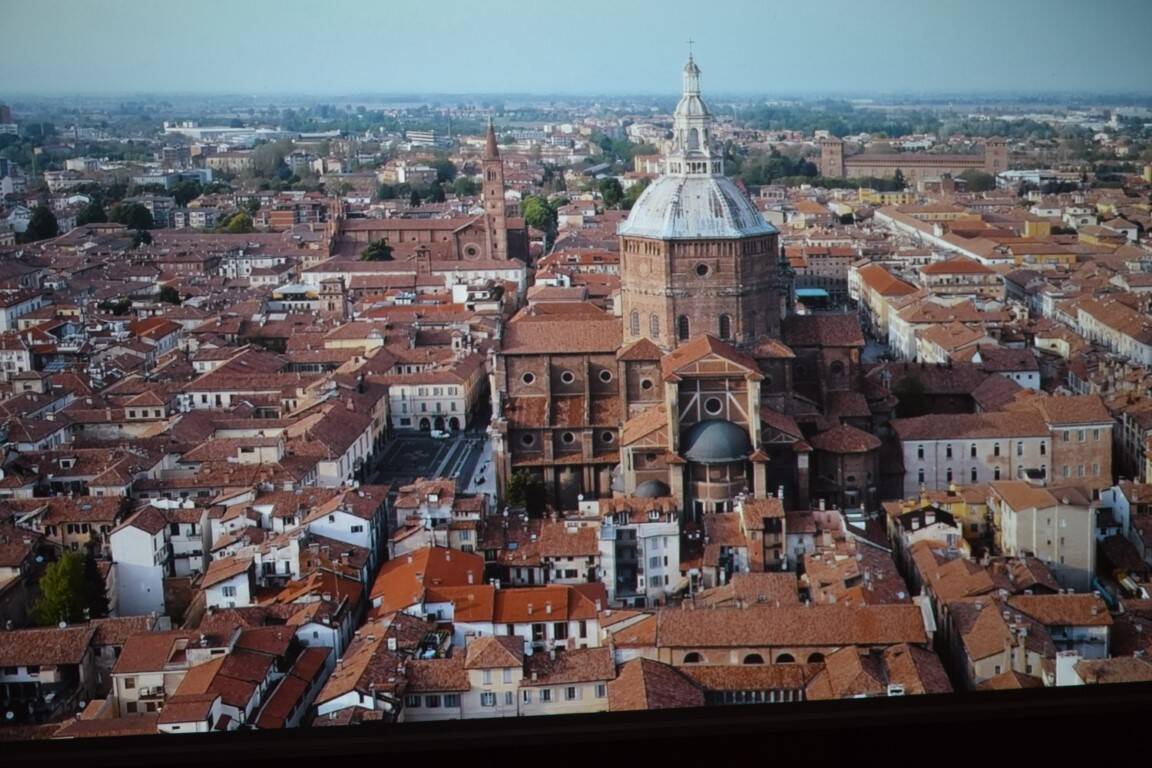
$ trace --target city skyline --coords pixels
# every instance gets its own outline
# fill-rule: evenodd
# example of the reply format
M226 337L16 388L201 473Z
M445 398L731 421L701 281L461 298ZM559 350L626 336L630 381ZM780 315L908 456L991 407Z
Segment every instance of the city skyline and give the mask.
M668 75L685 59L691 37L709 89L715 94L946 93L1149 93L1144 74L1152 64L1152 51L1139 37L1152 21L1152 6L1130 0L1112 0L1094 5L1021 2L1004 7L984 0L968 3L963 14L937 11L910 16L918 7L898 0L872 3L867 14L853 16L851 4L834 2L807 9L729 0L705 16L678 2L671 13L656 15L647 7L620 7L598 1L576 7L525 9L517 3L497 2L483 8L456 2L406 10L401 20L389 8L352 0L340 1L329 14L298 23L311 10L298 3L251 2L238 7L205 0L200 13L181 20L178 32L148 5L128 0L98 6L60 0L35 6L14 6L5 11L14 29L27 28L47 6L72 22L48 39L17 35L0 55L0 88L10 93L65 94L192 93L215 94L590 94L613 95L667 94L677 85ZM124 46L108 46L128 23L136 33ZM273 42L292 50L292 55L275 60ZM173 69L153 65L176 58L187 63ZM1084 66L1088 54L1099 57L1100 66ZM1044 35L1026 34L1043 23ZM1062 23L1048 24L1054 12Z

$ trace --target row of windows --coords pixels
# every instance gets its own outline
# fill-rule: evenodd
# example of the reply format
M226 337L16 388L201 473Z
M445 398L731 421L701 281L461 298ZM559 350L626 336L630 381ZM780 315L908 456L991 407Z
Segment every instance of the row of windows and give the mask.
M949 459L954 458L953 448L952 444L945 444L945 457ZM1023 456L1024 446L1024 441L1016 441L1016 454L1018 457ZM925 458L925 445L917 445L917 458L921 460ZM971 458L977 458L977 443L971 443L969 451ZM1001 456L1001 446L999 442L993 444L993 455L998 457ZM1042 441L1039 445L1040 455L1046 455L1047 451L1047 444Z
M730 315L726 314L720 314L718 321L718 336L722 339L730 339L732 335L732 320ZM690 322L687 316L682 315L677 318L677 333L678 339L682 341L687 340L690 336Z
M573 445L576 440L575 432L567 431L560 434L560 439L562 444L567 445ZM530 447L536 444L536 436L532 433L526 433L521 436L521 442L523 446ZM600 434L600 438L603 443L610 443L614 442L615 436L613 432L605 430Z
M707 663L706 657L702 653L696 652L689 652L684 657L683 664L702 664ZM742 663L746 665L756 665L765 663L764 657L758 653L750 653L745 655ZM795 663L796 659L792 654L786 653L781 653L776 658L776 663ZM817 651L808 655L807 663L819 663L824 661L825 656Z
M573 384L576 380L576 376L572 371L566 370L561 372L560 377L560 381L565 384ZM606 383L610 383L614 377L610 370L604 369L599 372L598 377L601 382ZM536 380L536 375L531 372L526 372L521 375L521 381L526 385L532 385ZM638 313L632 312L634 317L638 328ZM635 333L638 333L638 329Z

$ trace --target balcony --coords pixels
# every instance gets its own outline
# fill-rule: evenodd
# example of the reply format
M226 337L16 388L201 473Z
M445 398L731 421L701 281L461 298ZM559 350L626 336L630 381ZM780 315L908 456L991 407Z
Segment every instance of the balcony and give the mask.
M152 700L150 701L163 700L166 696L165 689L161 686L154 686L152 687L144 687L140 688L137 697L139 701Z

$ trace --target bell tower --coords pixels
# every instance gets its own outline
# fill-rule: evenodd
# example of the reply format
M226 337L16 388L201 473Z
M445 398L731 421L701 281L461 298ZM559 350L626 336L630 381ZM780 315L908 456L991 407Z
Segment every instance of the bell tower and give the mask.
M482 159L482 197L487 235L488 259L508 259L507 219L504 193L505 189L503 167L491 118L488 119L485 147Z

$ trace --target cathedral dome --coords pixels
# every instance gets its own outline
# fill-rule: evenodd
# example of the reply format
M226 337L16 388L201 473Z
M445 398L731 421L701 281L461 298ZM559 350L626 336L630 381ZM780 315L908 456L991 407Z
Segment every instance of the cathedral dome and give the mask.
M659 239L685 239L740 238L776 234L777 230L767 222L745 194L728 177L713 175L685 175L663 175L642 193L619 230L620 236Z
M744 429L728 421L722 420L705 420L692 426L682 440L682 453L689 461L705 464L721 464L744 460L752 451L751 442L747 433Z

